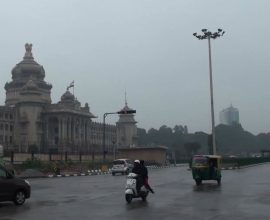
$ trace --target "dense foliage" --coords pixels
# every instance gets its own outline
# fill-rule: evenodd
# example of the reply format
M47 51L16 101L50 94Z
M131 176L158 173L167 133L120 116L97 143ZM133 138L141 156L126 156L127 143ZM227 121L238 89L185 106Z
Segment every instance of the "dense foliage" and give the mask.
M147 131L144 129L138 129L138 144L141 146L164 146L168 147L169 151L173 156L174 153L177 159L186 158L190 157L191 154L201 153L208 154L210 149L211 141L211 136L203 132L188 133L187 126L176 125L173 129L164 125L157 129L152 128ZM244 130L240 124L235 124L231 126L225 125L219 125L215 128L216 130L216 141L219 154L228 155L241 155L245 156L252 153L260 153L261 150L270 150L270 133L255 135L249 132Z

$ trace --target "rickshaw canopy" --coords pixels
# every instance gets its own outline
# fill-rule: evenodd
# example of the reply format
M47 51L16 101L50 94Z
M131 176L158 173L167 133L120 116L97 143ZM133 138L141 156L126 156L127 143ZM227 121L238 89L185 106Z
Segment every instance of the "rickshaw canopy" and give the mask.
M223 158L219 155L194 155L192 159L192 167L208 167L209 165L209 160L213 160L217 161L216 164L218 169L220 169L221 163L221 159Z

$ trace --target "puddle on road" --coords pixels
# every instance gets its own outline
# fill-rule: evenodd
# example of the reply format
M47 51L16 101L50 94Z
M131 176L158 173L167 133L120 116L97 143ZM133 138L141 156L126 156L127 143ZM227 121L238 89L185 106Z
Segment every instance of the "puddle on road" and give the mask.
M221 192L221 188L222 189L221 185L219 185L215 183L204 183L198 186L194 186L193 189L196 192Z
M77 196L67 196L63 197L63 199L57 201L51 200L37 201L35 205L40 206L54 206L58 205L62 203L69 204L67 203L72 203L77 201Z
M69 204L67 203L72 203L77 201L77 199L73 198L71 199L70 199L60 202L62 203Z
M126 204L126 208L128 211L132 210L145 208L148 207L148 203L146 200L145 202L140 200L140 199L136 200L131 200L133 201L129 204Z
M1 212L0 219L3 220L11 220L13 215L21 214L22 213L30 210L30 205L28 201L23 205L21 206L17 206L12 203L14 202L8 202L0 203L0 214Z
M44 201L37 201L36 204L38 206L54 206L58 204L58 202L51 200L48 200Z
M261 204L265 204L263 205L267 204L270 204L270 199L269 195L266 194L258 196L255 200Z

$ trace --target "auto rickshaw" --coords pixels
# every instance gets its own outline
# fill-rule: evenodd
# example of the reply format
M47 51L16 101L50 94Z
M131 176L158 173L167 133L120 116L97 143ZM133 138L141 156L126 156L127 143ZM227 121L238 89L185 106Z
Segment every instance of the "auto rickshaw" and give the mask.
M192 175L197 185L201 184L203 180L216 180L219 185L221 182L221 156L215 155L194 155L192 159L191 165Z

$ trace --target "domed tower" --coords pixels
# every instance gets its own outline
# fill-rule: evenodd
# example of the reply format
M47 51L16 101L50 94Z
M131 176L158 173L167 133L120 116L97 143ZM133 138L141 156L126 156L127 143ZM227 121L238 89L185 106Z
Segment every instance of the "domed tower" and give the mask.
M52 86L44 81L45 76L45 72L42 66L35 61L32 55L32 44L27 43L25 46L25 54L22 61L15 66L12 70L12 81L5 84L5 88L6 92L6 106L14 107L16 110L14 126L14 145L17 145L21 151L29 151L31 147L36 148L40 146L41 142L41 138L43 133L42 126L42 117L41 115L45 107L51 103L51 90Z
M119 114L119 119L117 123L116 121L117 133L117 144L119 148L124 148L135 147L137 144L137 127L136 125L137 123L134 118L134 114L128 114L125 112L129 112L136 111L128 107L127 101L125 97L125 107L118 112L123 112Z
M25 54L22 61L15 66L12 70L12 81L5 84L5 88L6 92L6 100L5 102L7 106L11 106L15 105L19 103L28 102L33 102L43 104L51 104L51 99L50 95L52 86L44 81L45 76L45 72L43 67L35 61L32 55L32 44L27 43L25 46Z

